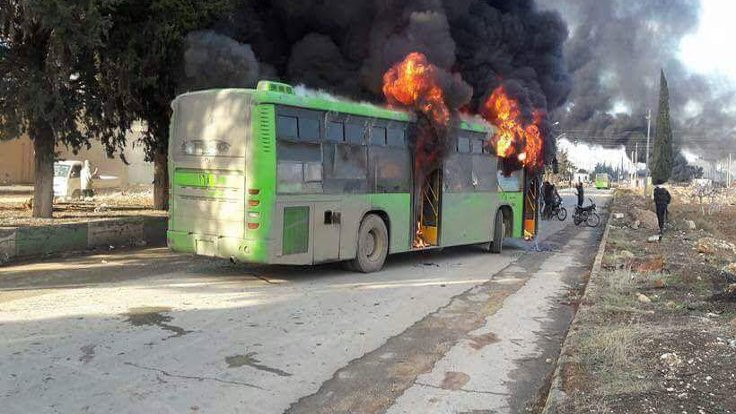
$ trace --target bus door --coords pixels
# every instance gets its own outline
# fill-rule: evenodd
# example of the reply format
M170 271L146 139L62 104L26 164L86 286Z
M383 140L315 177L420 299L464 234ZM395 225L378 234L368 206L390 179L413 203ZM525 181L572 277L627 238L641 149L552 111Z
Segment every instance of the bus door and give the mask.
M538 176L530 173L524 169L523 174L525 183L523 215L524 221L523 225L524 231L524 239L529 240L533 239L536 237L538 230L539 204L539 193L540 189Z
M416 217L414 221L416 223L415 236L412 248L426 248L439 245L439 239L441 219L441 202L440 197L442 190L442 178L441 169L438 168L425 176L418 193L415 189L414 194L416 196L414 213Z

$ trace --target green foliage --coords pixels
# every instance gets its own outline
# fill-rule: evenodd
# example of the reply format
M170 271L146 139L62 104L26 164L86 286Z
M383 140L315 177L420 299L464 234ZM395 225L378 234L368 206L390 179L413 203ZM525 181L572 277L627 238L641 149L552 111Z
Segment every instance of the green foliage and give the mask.
M661 73L659 107L656 128L656 132L651 163L651 171L652 179L655 184L667 182L671 176L673 165L672 132L670 119L669 98L669 94L667 81L663 70Z
M113 136L120 135L120 131L104 127L107 123L100 98L100 86L95 65L99 60L95 52L103 43L110 21L103 10L115 1L94 0L70 1L52 0L42 1L0 0L0 113L0 139L15 139L27 132L33 140L44 139L62 143L75 149L89 144L89 140L95 136L104 136L111 140Z
M107 89L107 95L111 103L110 109L119 119L120 128L129 129L134 121L143 120L147 127L143 139L149 162L155 158L156 153L167 152L171 102L178 92L178 86L182 76L184 40L188 32L209 26L218 16L228 8L230 3L224 0L201 2L193 0L122 0L108 8L112 22L100 54L105 57L100 63L100 76ZM120 140L104 141L110 151L122 148L126 142Z

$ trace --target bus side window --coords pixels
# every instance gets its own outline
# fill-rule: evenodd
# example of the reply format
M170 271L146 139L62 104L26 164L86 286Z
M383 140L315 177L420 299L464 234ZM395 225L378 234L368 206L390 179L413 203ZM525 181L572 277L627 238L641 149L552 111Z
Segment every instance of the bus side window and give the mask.
M472 153L477 154L479 154L483 152L483 143L481 140L477 139L473 139L472 142Z
M343 142L345 139L345 127L344 123L340 122L332 121L328 121L326 125L326 141L333 142Z
M277 131L277 137L280 139L296 139L298 136L298 122L296 117L281 115L277 115L277 123L276 127Z
M386 145L386 128L378 126L372 126L370 134L370 141L371 145L384 146Z
M362 144L365 133L365 126L361 124L347 123L345 126L346 141L351 144Z
M387 145L390 147L406 147L405 134L405 130L396 128L389 128L387 132Z
M311 117L300 116L298 122L298 133L300 141L311 141L311 142L320 140L320 124L319 120Z
M469 153L470 151L470 142L469 138L464 136L460 136L459 138L458 136L457 148L457 152L462 153Z

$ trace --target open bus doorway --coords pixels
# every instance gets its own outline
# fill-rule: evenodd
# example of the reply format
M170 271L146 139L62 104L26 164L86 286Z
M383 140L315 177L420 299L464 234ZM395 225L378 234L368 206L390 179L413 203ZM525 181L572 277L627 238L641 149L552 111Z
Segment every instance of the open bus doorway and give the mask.
M415 236L412 247L416 249L427 248L439 245L439 231L441 220L440 198L441 192L441 169L436 169L428 174L423 181L418 195L417 206L414 213L419 216L414 220L417 227L415 232Z

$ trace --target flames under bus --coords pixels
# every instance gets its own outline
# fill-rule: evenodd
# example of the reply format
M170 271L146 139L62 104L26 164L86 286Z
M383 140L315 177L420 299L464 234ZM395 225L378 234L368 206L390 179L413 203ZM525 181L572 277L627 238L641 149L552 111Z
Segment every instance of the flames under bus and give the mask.
M533 236L536 217L535 202L525 202L526 179L521 171L507 178L498 174L497 159L484 145L490 131L486 125L463 122L453 141L454 151L446 157L442 168L423 177L421 188L414 189L413 156L408 144L413 122L412 115L375 106L295 94L289 85L262 81L256 89L222 89L187 93L174 99L169 153L171 192L168 244L175 251L226 258L240 262L302 265L344 260L354 270L366 272L379 270L388 254L459 245L486 244L490 251L500 252L504 237Z

